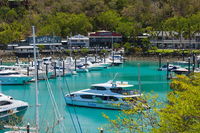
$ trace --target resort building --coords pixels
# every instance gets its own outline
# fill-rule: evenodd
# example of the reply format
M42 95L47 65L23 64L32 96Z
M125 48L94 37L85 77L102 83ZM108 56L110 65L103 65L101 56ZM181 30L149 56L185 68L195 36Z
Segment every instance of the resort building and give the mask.
M57 36L37 36L35 39L36 43L36 47L37 46L42 49L51 50L57 50L61 49L62 45L61 41L61 37ZM19 46L33 46L33 39L32 37L28 37L28 38L25 39L27 40L23 40L20 44L19 42Z
M165 31L155 31L154 34L155 35L143 34L143 38L145 36L150 38L150 41L153 46L157 46L158 48L165 49L200 49L200 34L196 34L192 37L191 38L191 39L184 38L184 36L179 37L179 34L177 32L171 31L173 32Z
M121 43L122 41L122 35L118 33L114 32L106 31L103 30L103 31L92 32L88 34L88 35L90 42L90 47L99 47L110 48L112 47L112 43Z
M79 34L68 38L68 48L73 47L81 47L79 48L84 47L89 47L89 38L85 36Z

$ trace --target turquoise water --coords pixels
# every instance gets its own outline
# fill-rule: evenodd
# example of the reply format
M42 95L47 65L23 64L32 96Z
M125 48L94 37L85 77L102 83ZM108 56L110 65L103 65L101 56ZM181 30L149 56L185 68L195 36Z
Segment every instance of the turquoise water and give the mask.
M98 128L109 123L106 119L102 117L102 112L113 118L120 112L118 111L99 109L95 109L79 107L70 107L65 105L65 103L62 92L68 93L67 84L71 92L90 87L91 84L95 83L99 83L106 82L113 79L116 76L115 80L127 81L131 84L136 85L133 87L138 88L137 82L138 76L138 63L140 63L141 79L142 86L141 86L143 93L154 93L158 94L161 99L166 100L166 94L170 91L169 86L169 81L166 80L166 72L157 71L158 64L154 62L127 62L120 66L113 67L106 69L102 71L97 71L86 73L82 73L69 77L64 77L49 80L50 85L55 97L59 110L61 114L64 118L63 123L64 121L65 132L75 133L75 129L73 125L73 122L75 123L78 132L80 132L80 128L78 128L78 120L84 133L98 133ZM50 99L46 81L39 81L39 103L41 104L39 109L40 115L40 123L41 133L43 133L48 130L55 133L60 133L59 127L62 124L56 125L56 122L52 104ZM33 83L24 85L6 86L1 86L1 90L4 94L9 95L15 98L28 102L30 106L25 115L23 120L24 124L30 123L33 127L35 118L34 115L35 93L35 84ZM71 120L70 113L74 120ZM4 133L1 130L0 133Z

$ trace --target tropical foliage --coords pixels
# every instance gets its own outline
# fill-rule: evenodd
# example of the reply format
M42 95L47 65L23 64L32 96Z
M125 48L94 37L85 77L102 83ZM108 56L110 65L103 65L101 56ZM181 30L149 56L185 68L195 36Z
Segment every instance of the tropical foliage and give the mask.
M189 133L193 132L196 133L200 131L200 90L199 92L200 86L200 74L191 74L188 76L181 75L172 81L170 85L172 90L167 97L167 103L158 101L160 100L155 96L151 96L146 98L151 109L145 111L140 104L134 108L129 110L123 110L121 114L115 119L110 118L104 114L104 117L107 118L110 123L107 128L117 132L144 132L165 133L163 132L172 133L178 133L180 132Z

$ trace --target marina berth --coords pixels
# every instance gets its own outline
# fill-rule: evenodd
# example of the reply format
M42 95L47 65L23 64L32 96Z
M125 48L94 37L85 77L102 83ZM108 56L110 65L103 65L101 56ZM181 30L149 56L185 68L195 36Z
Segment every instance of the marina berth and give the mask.
M142 95L140 91L138 90L132 89L133 85L128 84L128 82L123 82L117 81L115 82L111 81L107 81L109 82L98 84L93 84L90 89L86 89L70 93L65 95L66 104L76 106L80 106L94 108L100 108L107 109L120 110L133 108L139 103L137 102L141 102L141 101L137 99L140 99Z
M0 93L0 126L11 124L12 124L16 125L15 124L20 122L22 119L28 107L28 103L18 100L16 100L9 96L3 95L5 94Z

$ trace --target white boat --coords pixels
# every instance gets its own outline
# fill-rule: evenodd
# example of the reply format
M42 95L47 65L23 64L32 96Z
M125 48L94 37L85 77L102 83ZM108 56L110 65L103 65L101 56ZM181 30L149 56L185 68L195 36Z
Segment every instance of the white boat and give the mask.
M90 71L96 71L103 70L105 67L103 65L96 63L92 64L92 63L88 61L87 64L87 69Z
M24 84L30 81L33 77L22 74L17 72L18 71L8 70L4 70L0 71L0 84L5 85L20 84Z
M168 71L166 70L171 71L174 69L177 69L181 67L176 65L170 64L169 63L168 67L167 69L167 65L164 65L157 70L162 71Z
M115 82L111 81L107 81L109 82L98 84L93 84L90 89L86 89L78 91L68 94L65 95L66 103L66 104L75 106L79 106L95 108L112 109L129 109L134 107L138 102L136 102L137 98L138 100L142 95L138 90L130 89L134 86L127 83L129 82L123 82L117 81ZM136 101L131 104L126 101L128 99L132 99L132 101Z
M8 124L12 124L10 125L14 124L19 123L22 119L28 107L28 103L18 100L16 100L9 96L3 95L5 94L0 93L0 125L2 126L6 124L6 125Z

